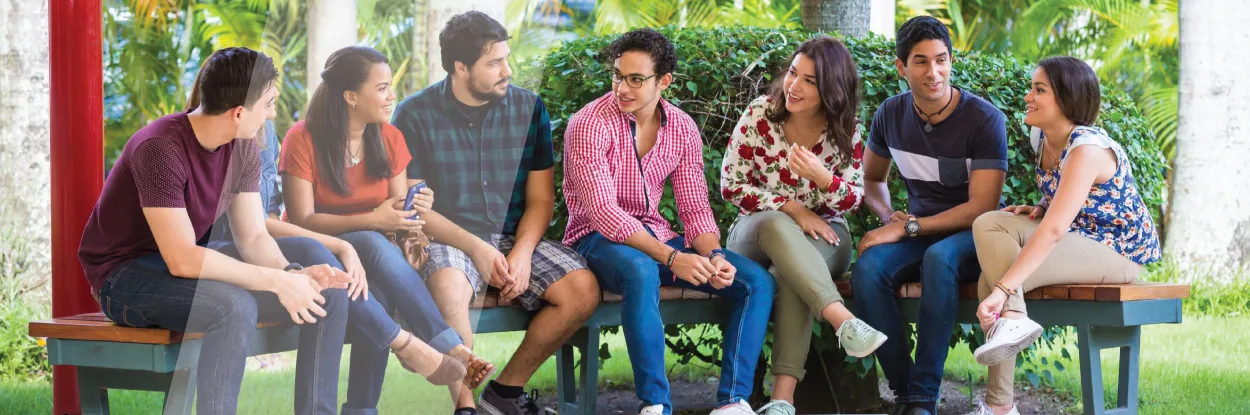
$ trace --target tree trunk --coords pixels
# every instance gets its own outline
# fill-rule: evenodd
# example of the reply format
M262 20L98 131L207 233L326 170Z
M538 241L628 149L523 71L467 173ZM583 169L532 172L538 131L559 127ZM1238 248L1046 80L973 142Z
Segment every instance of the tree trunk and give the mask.
M320 73L325 67L326 60L334 52L344 47L355 45L358 37L357 7L355 0L310 0L307 4L307 14L306 27L308 28L307 41L306 85L310 101L321 81Z
M27 258L12 258L15 264L24 262L30 265L27 275L19 275L22 286L27 287L43 281L50 272L50 146L48 81L49 77L49 1L0 0L0 254L10 252L11 244L21 241L30 243ZM47 288L39 288L40 296L48 293ZM85 96L100 96L84 91Z
M813 336L808 358L805 365L806 376L797 386L794 394L797 414L867 413L881 409L882 403L878 386L879 382L874 359L872 368L861 378L855 368L846 362L847 354L837 346L833 328L827 323L821 323L823 331L828 338ZM759 407L768 403L771 390L765 390L764 383L768 363L762 355L755 374L755 389L748 403L753 407ZM817 343L827 343L823 348Z
M427 30L425 35L428 68L428 82L432 83L442 80L447 74L442 65L441 50L439 43L439 34L452 16L472 10L477 10L483 12L502 24L505 20L505 2L498 0L425 0L427 7L427 12L425 20Z
M1250 266L1250 194L1244 190L1250 187L1250 133L1250 96L1243 92L1250 88L1250 83L1238 69L1250 60L1250 51L1242 46L1250 39L1250 13L1236 0L1186 0L1180 6L1180 104L1174 182L1166 249L1168 255L1184 264L1210 266L1210 277L1230 279L1232 270Z
M412 61L409 67L409 78L417 80L412 85L423 87L429 84L427 41L428 32L427 25L429 5L427 0L413 0L415 13L412 34Z
M801 0L801 12L802 22L805 28L824 32L837 32L849 37L858 38L868 36L869 30L871 0Z

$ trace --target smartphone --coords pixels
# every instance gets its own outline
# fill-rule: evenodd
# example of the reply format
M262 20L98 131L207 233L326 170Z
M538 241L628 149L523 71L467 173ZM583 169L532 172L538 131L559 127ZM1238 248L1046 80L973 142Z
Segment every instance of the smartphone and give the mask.
M404 206L405 211L413 209L413 205L415 196L423 189L428 186L424 183L419 183L410 187L407 193ZM414 214L410 219L414 220L419 218L419 214Z

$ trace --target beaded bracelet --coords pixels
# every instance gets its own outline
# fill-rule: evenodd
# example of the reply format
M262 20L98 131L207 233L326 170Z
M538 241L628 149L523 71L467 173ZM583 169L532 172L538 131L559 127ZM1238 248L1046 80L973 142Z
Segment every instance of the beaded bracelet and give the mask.
M675 260L676 257L680 250L674 249L667 259L666 266L667 267L671 269Z
M1005 285L1003 285L1001 281L997 283L995 287L1003 291L1007 296L1011 296L1015 295L1017 291L1012 289L1007 288Z

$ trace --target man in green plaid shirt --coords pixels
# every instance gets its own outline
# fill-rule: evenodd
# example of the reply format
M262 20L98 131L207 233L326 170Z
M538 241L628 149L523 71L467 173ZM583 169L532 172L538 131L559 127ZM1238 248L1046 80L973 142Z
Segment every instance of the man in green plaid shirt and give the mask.
M409 184L424 182L438 194L432 211L422 216L425 232L434 239L428 248L430 259L421 271L445 319L472 346L472 330L467 308L488 285L499 290L501 302L517 301L525 309L537 312L521 345L499 376L484 389L480 403L484 411L494 415L539 414L539 409L522 391L531 376L593 313L601 294L596 280L577 253L558 242L543 240L554 212L554 154L549 119L544 104L535 93L509 84L507 32L499 23L481 12L472 11L452 17L439 36L446 78L405 99L396 110L392 123L403 132L414 161L408 167ZM457 415L476 414L471 389L453 389Z

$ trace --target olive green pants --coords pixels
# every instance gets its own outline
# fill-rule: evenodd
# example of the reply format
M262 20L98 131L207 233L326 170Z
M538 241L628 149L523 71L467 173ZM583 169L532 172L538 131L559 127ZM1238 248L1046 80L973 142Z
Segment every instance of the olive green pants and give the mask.
M806 236L795 221L786 214L778 211L767 211L753 214L739 219L729 232L728 248L769 268L776 281L777 295L773 310L774 328L774 343L771 368L774 375L790 375L802 381L812 333L813 318L822 319L821 311L831 303L843 301L833 281L833 276L841 276L850 268L853 244L846 225L841 223L830 224L841 242L838 246Z

